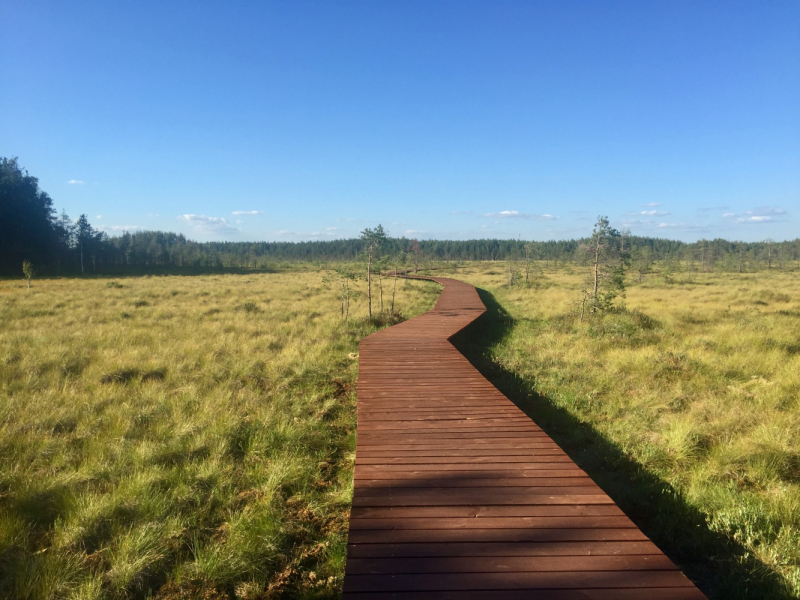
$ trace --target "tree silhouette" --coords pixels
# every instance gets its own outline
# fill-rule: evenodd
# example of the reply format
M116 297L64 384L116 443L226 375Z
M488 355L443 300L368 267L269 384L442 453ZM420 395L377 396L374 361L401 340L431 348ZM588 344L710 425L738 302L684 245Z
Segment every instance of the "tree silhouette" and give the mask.
M55 226L55 212L51 198L38 187L38 179L30 175L19 166L17 158L0 158L0 258L2 270L10 274L16 272L23 260L32 260L43 265L50 255L57 252L59 241Z

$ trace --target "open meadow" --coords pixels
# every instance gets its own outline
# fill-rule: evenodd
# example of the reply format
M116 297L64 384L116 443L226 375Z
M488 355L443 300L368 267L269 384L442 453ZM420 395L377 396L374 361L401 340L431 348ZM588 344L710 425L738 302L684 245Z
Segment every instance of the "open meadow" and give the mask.
M0 596L8 598L336 598L341 594L355 442L355 389L358 341L384 324L368 324L363 281L349 281L355 293L347 324L340 317L340 280L332 271L301 264L277 273L34 280L30 292L22 281L0 280ZM800 598L800 282L795 272L653 274L628 278L624 308L578 317L585 267L536 265L530 284L508 285L508 262L441 264L429 275L457 277L478 286L489 313L456 339L456 344L509 397L520 404L711 598ZM397 304L405 318L432 308L440 287L425 281L400 281ZM384 280L384 303L388 309L390 291Z
M89 598L339 598L344 567L355 441L355 389L358 341L379 327L367 322L365 296L353 301L349 323L341 320L339 294L334 284L323 284L324 272L304 264L289 272L226 275L37 279L29 291L21 280L0 280L0 597L14 599ZM440 286L426 282L399 282L396 305L406 318L430 309Z
M536 265L530 285L508 285L508 263L466 264L454 275L479 287L490 314L456 342L498 387L523 407L696 582L715 598L800 598L800 280L797 272L765 271L754 273L676 273L665 278L655 272L643 278L628 276L626 298L617 300L624 308L579 319L581 288L589 267Z

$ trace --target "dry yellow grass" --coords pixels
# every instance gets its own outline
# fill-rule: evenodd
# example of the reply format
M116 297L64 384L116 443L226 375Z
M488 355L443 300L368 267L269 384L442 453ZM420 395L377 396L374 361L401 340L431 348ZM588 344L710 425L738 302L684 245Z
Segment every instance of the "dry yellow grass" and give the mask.
M350 323L341 322L336 291L322 284L323 273L302 265L296 271L268 274L34 280L30 292L23 281L0 281L0 596L17 599L160 597L250 598L286 595L298 598L334 598L339 596L343 571L355 440L355 389L358 341L377 327L366 322L363 297L352 306ZM438 286L423 281L399 285L398 307L407 317L429 309L438 295Z
M354 305L350 324L341 323L336 289L322 284L322 273L301 265L296 271L272 274L40 280L27 292L24 281L0 281L0 591L8 598L98 598L207 596L249 598L284 594L300 598L332 598L340 595L355 432L354 394L357 342L370 332L363 295ZM488 291L489 320L470 333L474 351L492 360L484 365L490 377L542 424L685 570L715 598L800 598L800 286L796 273L682 274L670 286L655 276L629 283L625 310L578 321L573 309L584 273L575 267L546 272L535 287L508 287L505 263L480 263L432 273L460 277ZM439 289L430 283L400 283L399 307L408 316L421 313L434 303Z
M489 337L481 351L499 368L494 379L511 390L516 385L532 398L527 405L530 414L555 430L557 439L573 449L618 502L639 517L638 522L717 598L800 597L800 281L797 273L772 271L753 274L680 273L672 285L651 274L641 284L629 278L625 309L579 321L575 309L585 269L573 267L546 272L535 287L507 287L507 265L501 262L465 265L456 276L487 290L490 308L501 313L481 335ZM641 496L656 489L675 496L671 507L651 508L659 501ZM687 522L696 516L695 531L707 530L709 541L694 540ZM615 474L614 457L631 462L626 475ZM722 548L729 541L725 556L711 557L702 554ZM632 476L652 481L646 485L631 481ZM687 523L658 522L675 520L680 512ZM605 462L588 455L605 455Z

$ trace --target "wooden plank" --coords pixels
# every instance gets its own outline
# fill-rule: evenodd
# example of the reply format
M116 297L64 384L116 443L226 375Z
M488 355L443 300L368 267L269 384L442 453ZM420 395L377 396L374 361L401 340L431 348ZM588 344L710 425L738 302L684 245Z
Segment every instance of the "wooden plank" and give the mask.
M354 544L464 542L552 542L599 541L647 541L646 537L636 527L587 529L571 528L560 529L544 528L514 529L492 528L485 529L393 530L372 530L350 529L349 534L349 543Z
M557 543L547 542L468 542L450 543L446 542L426 543L393 543L351 544L348 548L348 557L354 558L429 557L446 557L523 556L530 557L553 556L589 556L622 555L630 556L644 554L650 555L659 553L658 548L651 541L561 541Z
M476 590L525 589L530 590L545 589L626 588L668 587L677 588L692 586L691 582L679 571L648 570L632 571L595 571L575 570L568 572L540 572L532 570L506 573L483 572L461 573L424 573L371 575L349 574L344 583L344 592L361 592L373 590L386 591L395 591Z
M704 597L589 477L540 428L484 378L447 340L485 311L474 287L452 279L435 279L445 286L433 311L365 338L359 347L358 422L354 486L343 597L364 599L467 600L479 598L557 600L698 600Z
M531 572L590 571L618 571L677 570L676 566L665 556L659 552L651 555L565 556L558 557L540 556L534 562L527 556L506 556L502 557L488 556L473 557L405 558L352 558L348 560L347 569L350 574L403 574L426 573L494 573Z
M469 506L490 504L497 506L510 505L611 504L615 503L598 488L591 488L582 493L566 488L543 488L529 487L521 488L505 487L493 488L483 487L467 489L451 488L417 488L413 489L391 488L370 488L359 486L354 489L352 505L358 507L401 506Z
M370 591L365 593L347 592L342 595L344 600L484 600L495 600L703 600L707 597L695 588L661 588L649 587L644 590L639 588L627 589L616 588L568 590L494 590L423 591L401 592Z
M508 506L470 506L418 507L409 508L403 507L355 507L351 509L350 519L371 519L404 518L459 517L470 518L519 516L527 517L532 516L620 516L624 514L616 505L533 505L523 504Z
M601 529L634 528L633 523L625 516L583 516L569 515L567 516L511 516L470 518L458 517L427 517L423 518L401 517L358 519L351 519L350 530L417 530L448 529L452 530L475 529L580 529L590 528Z

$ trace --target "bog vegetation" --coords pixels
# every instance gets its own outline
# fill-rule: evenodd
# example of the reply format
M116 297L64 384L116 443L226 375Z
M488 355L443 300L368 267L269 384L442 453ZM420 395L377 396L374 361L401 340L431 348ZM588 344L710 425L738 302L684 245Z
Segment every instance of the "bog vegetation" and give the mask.
M229 275L64 279L6 280L0 283L0 593L9 598L181 598L338 597L343 573L355 432L354 389L359 339L396 318L388 315L393 280L373 272L372 309L377 320L369 323L365 263L326 268L300 264L284 272ZM503 391L520 403L712 598L800 598L800 286L796 271L768 269L755 273L706 272L687 263L653 263L625 275L620 289L611 260L611 286L592 311L585 294L596 264L558 265L531 257L508 261L420 265L420 272L462 278L480 287L490 314L458 344ZM407 317L431 308L439 291L434 284L401 280L397 287L397 307Z
M684 264L650 264L646 275L627 274L625 297L617 296L611 305L579 319L588 275L594 266L556 269L534 264L525 283L525 262L463 265L456 276L484 289L483 298L489 309L489 319L463 341L465 351L493 381L552 435L662 549L714 598L800 598L800 282L797 271L765 270L756 274L704 272Z
M285 273L183 277L34 279L30 291L23 279L0 281L0 597L18 599L73 598L338 598L344 565L355 440L355 388L358 341L391 319L374 305L375 321L367 322L365 297L351 300L349 320L341 319L339 289L322 281L324 273L312 268ZM435 283L409 281L398 284L396 308L409 317L431 308L439 292ZM365 282L352 279L351 284L363 290Z

